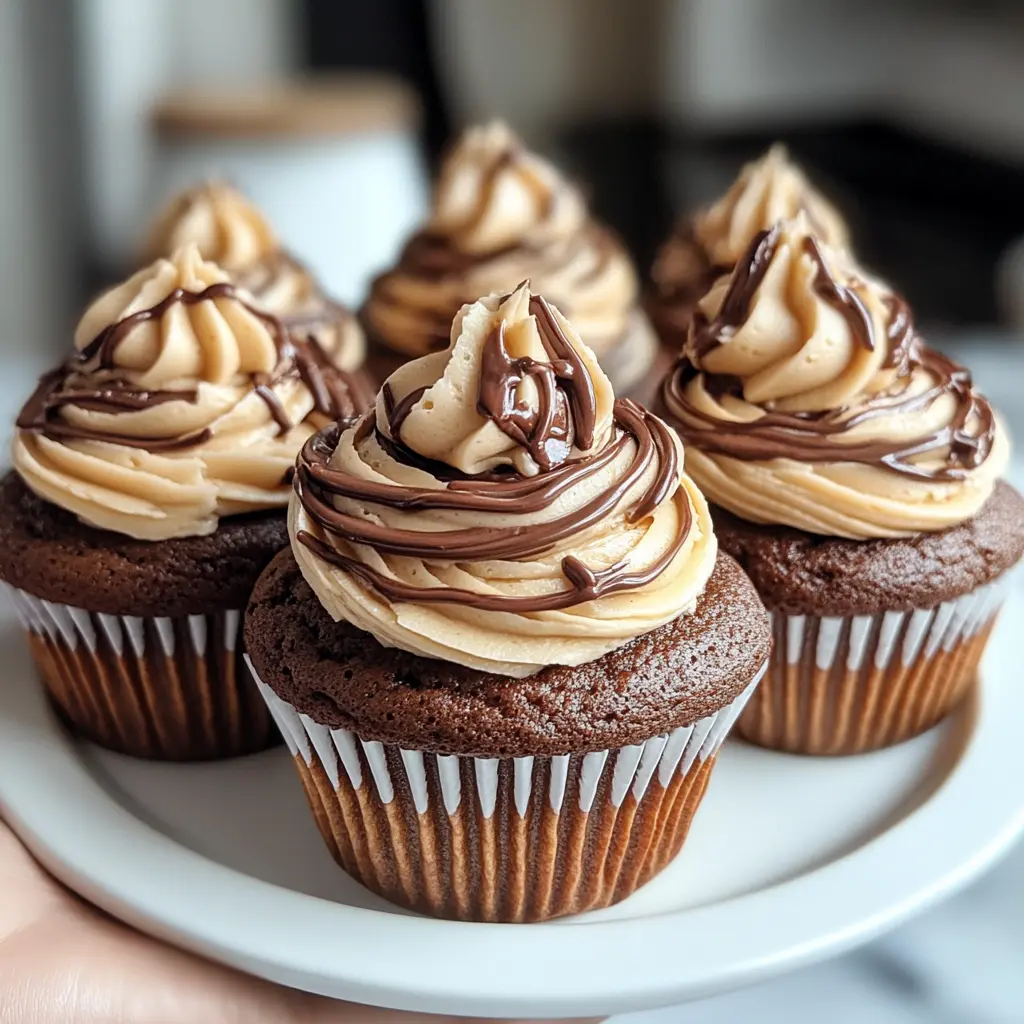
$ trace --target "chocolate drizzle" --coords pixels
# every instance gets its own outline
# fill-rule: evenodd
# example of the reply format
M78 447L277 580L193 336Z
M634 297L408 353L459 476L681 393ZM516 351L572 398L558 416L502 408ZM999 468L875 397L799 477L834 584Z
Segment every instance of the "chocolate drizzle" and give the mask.
M803 243L804 252L812 258L816 265L816 272L812 288L817 295L834 308L844 317L854 339L861 347L870 352L875 350L874 330L871 316L863 301L853 288L847 287L839 283L831 272L825 261L818 240L811 236L807 236Z
M282 434L295 426L273 387L291 374L299 377L312 395L316 411L333 419L352 418L369 404L364 384L335 368L315 340L295 341L281 319L249 302L234 284L220 281L197 292L178 287L153 306L131 314L103 329L95 338L60 367L44 376L16 419L18 428L56 439L105 442L157 452L183 449L207 442L212 434L208 428L189 434L166 437L145 437L91 429L69 423L61 414L65 406L109 414L139 412L172 401L196 402L198 389L152 390L137 387L128 378L117 376L117 349L136 326L162 317L176 304L189 305L226 298L238 303L267 327L277 349L277 364L271 373L252 376L252 389L261 398Z
M887 306L890 313L886 331L887 354L882 366L895 369L899 377L907 376L911 369L911 357L914 349L915 333L913 318L909 305L903 297L893 292L887 298Z
M652 483L624 513L628 524L642 521L678 487L679 467L675 444L665 424L628 399L614 403L618 436L596 455L567 460L550 470L528 477L512 472L498 476L491 473L451 481L443 488L419 488L359 479L329 465L339 441L340 427L329 428L307 441L298 458L294 486L307 515L333 540L331 544L303 530L296 539L319 557L351 574L392 602L453 603L484 610L526 613L568 608L611 594L646 586L666 569L687 541L693 520L689 500L683 502L682 520L674 542L652 565L632 572L624 562L596 571L571 555L561 561L568 588L544 595L504 596L444 586L424 588L396 580L338 549L338 543L371 546L378 554L411 557L440 565L483 560L520 560L541 554L596 524L613 512L654 464L657 468ZM336 508L335 498L400 510L446 509L507 516L534 513L550 506L557 497L622 456L633 442L636 446L629 464L614 484L572 512L529 527L478 527L439 531L404 530L382 525L363 515L351 515ZM355 444L369 437L372 411L356 427Z
M816 413L791 413L769 412L750 422L725 421L698 410L686 399L685 388L696 372L682 360L665 384L665 401L679 421L678 428L685 441L704 451L753 462L784 458L806 463L845 462L874 465L917 479L945 482L960 481L985 461L992 447L995 422L990 404L974 391L969 372L923 346L917 365L927 368L937 381L919 394L908 394L909 378L895 392L879 394L853 409L845 408ZM956 398L957 412L950 425L907 442L883 439L860 442L840 441L854 427L877 417L908 415L927 408L946 394ZM917 457L948 449L944 465L930 468L912 461ZM975 433L968 428L971 421L977 419Z
M372 405L375 397L373 386L365 374L359 371L349 373L336 367L315 337L310 336L295 344L293 355L296 371L312 396L315 410L333 421L348 421L355 418Z
M895 294L887 296L886 354L881 366L895 371L895 382L883 392L867 396L855 406L816 412L784 413L769 408L754 421L725 420L697 408L687 397L688 385L700 375L710 396L718 400L730 394L742 399L742 381L726 375L707 375L694 364L720 344L727 342L749 313L749 304L775 250L764 232L751 247L745 263L738 265L719 314L712 322L694 320L688 352L665 381L663 395L685 441L702 450L742 460L759 461L781 458L810 463L847 462L878 466L911 478L940 482L960 481L985 461L994 441L995 419L990 404L974 390L970 372L931 349L916 335L909 306ZM813 287L817 295L842 313L856 342L867 351L875 351L876 341L870 313L853 288L839 284L828 270L816 241L807 237L803 249L818 264ZM957 411L948 426L908 441L894 439L842 440L853 428L878 417L901 417L928 409L943 396L953 397ZM921 466L919 457L945 452L941 466ZM928 374L931 383L921 391L911 391L919 371Z
M258 305L275 313L293 339L304 341L315 340L325 351L330 347L326 342L332 333L340 340L343 332L353 320L353 314L343 305L329 298L322 290L314 277L304 264L285 250L276 250L273 254L246 268L232 272L232 281L256 299ZM290 276L301 280L301 288L298 293L290 296L292 308L287 311L278 307L281 301L273 295L281 281Z
M535 315L542 342L550 358L548 363L527 357L511 358L505 346L505 321L501 320L488 336L483 346L479 393L477 407L480 414L490 419L507 436L526 450L542 470L549 470L565 461L575 443L583 452L592 448L596 421L596 398L591 377L575 349L566 338L548 304L542 297L535 296L530 299L530 312ZM515 397L519 386L527 376L534 381L539 396L536 410Z
M535 360L529 357L513 358L507 352L505 341L506 321L502 320L489 334L482 348L478 411L497 425L503 433L529 452L536 463L543 469L549 469L566 459L571 448L572 442L564 392L558 388L560 366ZM532 378L537 389L538 403L536 410L516 397L517 390L525 378Z
M711 321L699 309L694 313L691 337L688 345L697 359L702 358L715 348L732 337L738 327L747 319L751 302L770 266L778 246L780 230L777 225L771 229L759 232L751 244L746 260L737 265L717 316Z
M393 391L389 382L385 382L382 391L385 403L385 409L391 434L395 441L400 442L402 427L406 419L414 407L420 400L427 389L425 386L416 388L397 402L394 398Z
M596 254L592 263L582 265L580 274L565 281L563 294L552 300L568 316L572 307L572 295L577 289L589 286L603 274L620 249L620 244L608 230L591 222L569 241L546 247L519 245L509 246L486 253L465 253L455 248L448 238L423 232L413 236L408 242L396 267L377 277L371 285L370 296L363 318L372 334L375 326L370 311L374 305L388 306L403 304L398 286L403 279L411 278L443 285L451 289L454 296L450 304L440 308L416 308L416 316L429 351L442 351L449 343L452 320L464 302L476 300L480 289L462 283L461 279L475 270L507 258L514 259L516 271L541 280L577 263L581 253L588 250Z
M781 225L757 234L743 259L736 265L718 314L711 320L698 310L693 314L691 334L687 347L690 356L698 362L721 344L728 342L749 316L751 303L777 252ZM803 252L815 262L815 275L812 285L815 294L842 315L856 343L871 353L876 347L875 329L870 313L854 286L864 283L854 279L850 285L841 284L827 265L818 240L811 235L803 239ZM898 369L905 374L915 333L912 316L908 305L901 296L890 294L886 299L890 314L886 332L887 352L883 366Z
M726 262L720 261L731 234L738 227L733 219L754 177L765 168L766 162L775 162L771 151L755 164L746 166L727 193L712 206L682 220L662 248L652 269L653 287L648 303L649 312L667 341L682 342L694 319L699 301L720 277L733 272L737 263L727 259ZM830 244L843 244L822 215L824 203L806 181L797 187L786 202L789 217L805 216L814 233ZM763 210L779 206L772 201L771 182L757 196ZM724 230L726 246L715 246L715 236ZM721 219L724 210L728 211L728 223L723 227ZM803 177L797 168L789 168L799 179ZM713 259L713 251L720 259Z
M129 435L93 430L66 422L59 413L67 405L98 412L113 414L138 411L174 400L195 401L195 391L150 391L134 388L128 381L112 380L98 388L69 385L70 372L66 366L42 375L33 393L23 406L16 421L18 429L34 432L55 440L102 441L157 452L174 451L204 443L212 437L208 428L189 434L161 438L140 438Z
M589 451L593 445L596 426L596 397L592 379L584 363L562 330L548 303L542 297L532 296L528 307L536 319L541 339L550 360L546 362L527 357L511 358L505 344L505 324L503 320L490 332L483 345L477 407L479 413L493 422L508 437L527 451L541 470L548 471L564 462L575 445L580 451ZM396 402L390 383L385 382L382 392L391 439L400 443L403 422L428 389L420 386ZM516 398L517 388L526 377L534 381L538 396L536 409ZM441 468L441 475L447 478L452 470ZM380 437L382 444L387 448L387 438Z
M426 351L442 351L449 342L452 320L464 302L474 302L483 291L489 290L498 274L510 273L542 280L565 271L564 291L552 300L569 316L575 291L593 285L623 248L610 230L590 220L569 236L542 244L514 243L480 252L469 252L459 247L459 234L485 218L503 170L516 169L523 151L518 145L502 151L483 174L475 209L462 225L447 233L428 229L417 232L406 242L396 266L373 280L362 320L382 344L397 349L374 314L374 307L403 306L406 300L401 293L401 283L409 279L442 286L431 291L446 298L443 306L416 306L415 311L418 333ZM554 217L560 196L568 185L535 181L529 169L522 169L523 186L533 193L539 226ZM479 269L483 278L466 280ZM593 254L593 260L580 259L587 251ZM514 280L500 281L497 286L510 286ZM501 266L503 261L513 261L508 269Z
M693 315L693 326L688 348L695 359L700 360L720 345L728 342L749 316L751 303L770 267L779 246L780 226L776 225L769 230L758 232L744 258L737 264L717 315L711 320L698 309ZM803 242L803 251L815 262L815 275L812 286L815 293L843 316L856 342L868 352L875 349L874 330L871 317L863 301L853 288L840 284L829 269L817 240L809 235Z

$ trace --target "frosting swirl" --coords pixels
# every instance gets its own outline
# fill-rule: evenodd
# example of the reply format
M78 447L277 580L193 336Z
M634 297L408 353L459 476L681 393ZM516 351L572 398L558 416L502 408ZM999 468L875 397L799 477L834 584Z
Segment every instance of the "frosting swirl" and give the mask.
M314 429L311 413L332 414L350 401L344 382L316 344L294 344L279 320L259 307L193 245L179 250L171 260L159 260L99 297L86 311L75 332L76 355L44 378L19 415L13 450L13 465L32 490L91 525L147 540L214 533L220 516L286 505L289 496L286 479L297 450Z
M630 401L616 399L594 356L565 318L524 284L507 296L492 295L462 309L453 322L450 348L404 365L386 382L374 410L348 429L324 431L306 443L298 461L289 521L294 551L303 574L332 618L349 621L386 645L496 673L522 678L549 664L581 665L693 609L715 564L717 549L705 501L683 471L679 439L659 420Z
M701 301L693 317L682 359L666 382L664 399L688 444L688 468L709 499L749 521L793 526L813 533L858 539L904 536L946 528L973 516L986 501L1008 458L1008 441L987 401L974 389L969 372L932 350L916 335L910 311L903 300L858 270L850 257L819 242L806 215L760 232L732 274L721 277Z
M432 216L424 229L408 240L397 266L375 280L364 314L368 328L383 345L406 356L417 357L446 347L453 316L463 304L492 291L507 291L525 278L563 307L590 348L602 359L627 340L630 357L615 376L624 387L644 374L654 350L653 334L637 304L638 280L625 249L608 229L590 218L582 195L547 163L525 149L504 124L494 123L466 131L445 162L434 193Z
M261 211L236 189L224 182L208 181L176 195L158 216L151 227L147 247L149 258L155 259L169 255L189 244L196 245L203 259L213 262L229 273L247 269L274 257L281 248L270 224Z
M652 270L656 294L662 305L659 314L680 330L685 330L694 304L720 274L733 268L744 255L755 235L782 220L794 218L802 212L807 216L817 236L832 248L845 249L849 243L848 231L840 214L810 183L801 169L789 160L785 147L776 143L761 158L745 165L728 191L713 204L683 221L661 249Z
M203 259L214 262L230 275L232 281L250 293L263 308L277 316L299 340L312 336L340 370L353 374L365 361L365 339L356 317L347 309L327 296L312 273L282 247L266 217L238 190L223 182L207 182L176 196L152 226L147 247L152 259L169 256L186 244L196 244Z

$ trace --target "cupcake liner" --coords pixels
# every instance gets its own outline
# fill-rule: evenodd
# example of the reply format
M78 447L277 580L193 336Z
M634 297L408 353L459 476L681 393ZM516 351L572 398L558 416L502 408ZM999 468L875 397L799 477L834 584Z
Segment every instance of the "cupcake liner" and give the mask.
M139 757L178 761L222 758L263 750L275 741L273 721L253 684L242 652L241 611L227 610L213 614L176 617L114 616L51 602L5 585L52 701L76 732L108 749Z
M975 680L978 663L1009 585L1006 576L933 608L846 617L790 615L772 612L773 650L766 678L738 721L737 734L761 746L796 753L820 755L855 754L895 744L923 732L944 718L964 696Z
M432 754L362 739L348 730L323 727L276 695L252 672L291 752L322 835L337 862L365 886L393 902L436 917L493 922L537 921L603 907L621 900L658 873L678 853L706 787L719 748L764 673L764 667L738 698L715 714L639 744L613 750L549 757L490 758Z

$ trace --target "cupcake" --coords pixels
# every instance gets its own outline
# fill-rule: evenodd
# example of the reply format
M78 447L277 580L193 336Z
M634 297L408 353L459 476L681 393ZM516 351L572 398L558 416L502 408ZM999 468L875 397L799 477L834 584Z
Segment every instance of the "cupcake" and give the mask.
M721 274L731 271L746 253L755 234L804 211L818 237L832 248L847 249L849 240L847 227L837 210L814 189L801 170L789 160L785 147L777 143L761 158L744 166L728 192L712 205L684 219L661 248L652 270L652 287L647 306L662 342L677 354L684 344L694 306Z
M366 886L401 905L436 916L483 921L536 921L616 903L652 877L678 853L704 792L720 745L764 669L770 645L768 620L747 577L717 547L705 500L683 472L682 447L671 429L631 400L617 400L596 359L564 316L525 286L466 305L454 319L449 348L406 364L385 383L374 410L348 429L330 428L308 441L298 459L290 515L291 549L278 555L257 583L246 617L246 638L259 685L287 740L319 826L337 862Z
M527 278L570 316L578 332L597 357L618 392L626 394L646 377L657 348L653 332L638 303L638 278L628 254L612 232L589 215L583 195L548 164L527 150L504 124L496 123L467 130L445 160L435 189L431 216L426 226L407 242L396 266L376 279L362 314L370 342L369 366L381 381L408 360L446 349L452 320L462 305L485 293L508 291Z
M150 259L168 257L187 244L196 244L203 259L216 263L264 309L278 317L296 341L314 340L320 350L341 373L333 378L352 396L340 411L347 415L355 415L371 405L377 388L364 366L366 350L364 334L353 312L327 296L310 270L283 248L263 214L236 189L222 182L206 182L175 197L152 225L147 247Z
M86 311L75 333L75 354L42 379L18 417L11 471L0 486L0 578L9 590L51 698L78 733L113 750L145 757L182 760L228 756L261 749L273 740L274 728L243 663L239 620L256 578L287 541L286 510L295 456L316 425L336 413L334 398L343 392L333 368L315 356L315 343L293 344L286 329L192 245L152 264L97 299Z
M1008 573L1024 552L1024 500L1001 479L1010 449L1004 428L965 370L930 348L917 335L907 303L816 237L804 215L758 234L732 274L722 276L697 306L681 362L665 384L664 404L687 444L687 469L712 503L720 545L747 570L773 617L774 647L769 672L737 727L743 736L763 746L807 754L852 754L900 742L932 726L949 713L973 684L981 654L1005 592Z

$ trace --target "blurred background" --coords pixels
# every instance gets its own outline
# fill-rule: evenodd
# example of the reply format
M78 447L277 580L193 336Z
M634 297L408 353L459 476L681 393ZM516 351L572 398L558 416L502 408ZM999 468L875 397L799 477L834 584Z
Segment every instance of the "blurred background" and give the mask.
M0 413L8 424L34 376L68 347L77 312L90 293L133 268L155 207L175 188L210 174L231 177L263 207L289 247L311 263L338 297L357 305L370 276L387 262L427 208L431 170L447 137L467 123L498 115L587 185L596 211L621 232L644 270L678 215L724 191L741 164L780 138L849 218L861 258L904 290L930 338L965 359L1015 426L1024 374L1024 3L1000 0L0 0ZM863 952L749 991L631 1022L774 1022L975 1022L1024 1020L1024 854L1018 853L974 889Z

